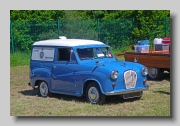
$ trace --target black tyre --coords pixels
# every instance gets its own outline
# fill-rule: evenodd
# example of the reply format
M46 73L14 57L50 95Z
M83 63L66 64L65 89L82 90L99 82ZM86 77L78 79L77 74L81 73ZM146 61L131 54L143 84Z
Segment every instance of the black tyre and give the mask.
M50 95L52 95L50 91L49 90L48 84L44 81L40 81L38 85L38 95L42 97L52 96Z
M87 102L91 102L93 104L103 104L105 101L105 95L101 93L103 92L100 91L99 85L98 87L97 83L93 82L89 84L86 89L86 96Z
M148 67L148 73L147 78L150 80L161 80L162 79L164 74L164 70L163 69L150 67L149 69Z

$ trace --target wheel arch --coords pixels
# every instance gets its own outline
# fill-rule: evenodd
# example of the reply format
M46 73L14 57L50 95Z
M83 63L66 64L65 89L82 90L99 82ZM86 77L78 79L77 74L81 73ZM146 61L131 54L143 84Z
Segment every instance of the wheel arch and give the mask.
M40 68L32 70L32 76L31 81L33 85L32 86L34 87L39 85L37 84L41 81L45 81L48 85L49 87L51 80L50 82L51 78L50 80L51 76L51 71L49 69L45 68Z
M83 95L85 95L87 86L91 83L94 82L99 86L100 90L102 93L103 95L104 93L103 89L102 91L102 87L100 83L100 82L94 79L89 79L84 82L83 91Z

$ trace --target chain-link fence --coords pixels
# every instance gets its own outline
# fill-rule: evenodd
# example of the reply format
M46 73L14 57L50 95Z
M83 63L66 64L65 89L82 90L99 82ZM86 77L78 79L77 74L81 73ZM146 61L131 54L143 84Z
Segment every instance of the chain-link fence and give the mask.
M56 20L51 20L41 21L43 20L37 21L39 20L33 21L10 21L10 40L11 46L10 48L12 53L16 52L17 51L30 51L31 49L31 45L36 41L50 39L58 38L60 36L65 36L68 38L89 39L102 41L103 42L115 48L120 48L136 42L137 40L141 39L147 39L152 40L156 37L163 37L170 36L170 18L165 18L162 20L148 22L147 21L146 26L139 26L139 25L133 18L127 19L122 19L114 20L116 19L108 20L104 20L104 21L99 19L95 20L62 20L64 21ZM138 31L143 31L142 33L140 32L135 33L139 27L140 28L143 29ZM148 24L149 26L151 28L148 28Z

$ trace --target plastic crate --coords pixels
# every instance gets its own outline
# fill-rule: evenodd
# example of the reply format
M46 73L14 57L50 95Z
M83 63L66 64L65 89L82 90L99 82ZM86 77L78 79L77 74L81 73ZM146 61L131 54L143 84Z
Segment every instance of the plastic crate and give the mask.
M142 53L148 53L149 51L149 46L151 45L134 45L135 52Z

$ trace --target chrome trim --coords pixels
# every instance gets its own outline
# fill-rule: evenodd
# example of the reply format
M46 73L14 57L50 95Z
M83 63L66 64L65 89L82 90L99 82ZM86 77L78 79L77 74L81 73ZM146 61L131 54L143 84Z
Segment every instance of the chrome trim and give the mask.
M147 87L139 89L132 89L124 91L116 91L118 92L113 91L105 93L105 95L109 96L112 95L118 95L131 93L136 92L144 91L149 89L148 85Z
M136 71L132 70L127 70L129 71L125 71L124 74L124 84L125 82L126 89L130 89L135 88L137 81L137 75Z

